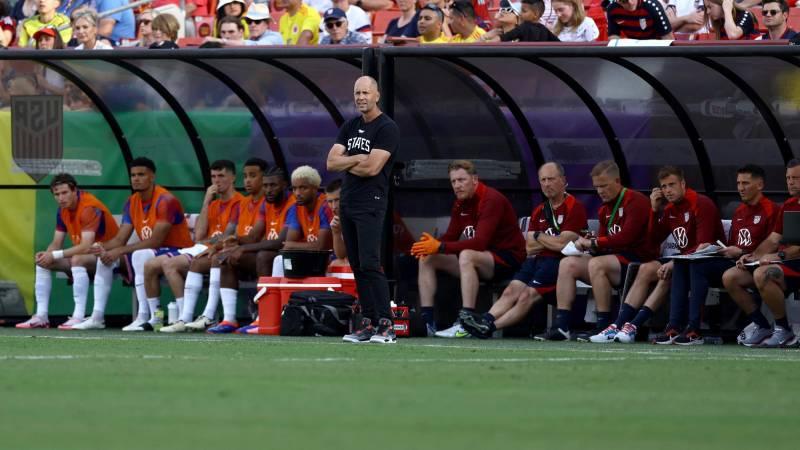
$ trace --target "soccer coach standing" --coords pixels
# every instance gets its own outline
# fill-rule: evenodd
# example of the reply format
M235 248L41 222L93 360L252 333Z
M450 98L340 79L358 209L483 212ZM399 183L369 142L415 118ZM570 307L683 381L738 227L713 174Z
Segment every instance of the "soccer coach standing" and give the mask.
M382 113L377 104L380 98L376 80L364 75L355 82L354 91L355 103L360 115L344 123L327 158L327 171L346 172L341 192L340 217L344 241L357 286L364 316L363 322L354 333L343 337L343 341L356 343L369 342L388 344L397 342L391 316L388 283L382 270L380 257L382 232L387 209L390 172L399 141L399 128L393 120Z

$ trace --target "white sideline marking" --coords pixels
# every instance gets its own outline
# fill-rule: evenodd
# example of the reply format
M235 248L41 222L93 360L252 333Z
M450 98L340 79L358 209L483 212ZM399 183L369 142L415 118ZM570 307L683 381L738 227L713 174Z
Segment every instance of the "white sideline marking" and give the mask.
M180 360L204 360L209 359L204 357L182 356L160 355L71 355L0 355L0 361L11 360L41 361L60 360L95 359L142 359L165 360L179 359Z

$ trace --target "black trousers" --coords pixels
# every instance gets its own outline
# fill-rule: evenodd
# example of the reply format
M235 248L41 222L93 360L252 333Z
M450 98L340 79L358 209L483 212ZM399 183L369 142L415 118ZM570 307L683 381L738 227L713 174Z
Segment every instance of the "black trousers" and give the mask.
M373 325L377 325L378 320L382 318L392 319L391 313L389 291L387 279L381 267L382 236L387 206L385 201L375 201L370 199L365 202L342 201L340 213L341 226L348 257L355 279L364 316L372 320Z

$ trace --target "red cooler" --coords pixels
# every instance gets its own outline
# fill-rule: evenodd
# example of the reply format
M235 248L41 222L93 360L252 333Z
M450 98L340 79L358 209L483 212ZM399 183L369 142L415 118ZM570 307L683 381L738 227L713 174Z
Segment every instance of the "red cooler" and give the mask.
M279 335L281 315L283 307L288 302L292 292L314 290L326 291L330 290L351 293L344 290L340 279L333 277L285 278L277 277L260 277L257 286L258 291L254 299L258 304L259 316L259 334L268 335Z

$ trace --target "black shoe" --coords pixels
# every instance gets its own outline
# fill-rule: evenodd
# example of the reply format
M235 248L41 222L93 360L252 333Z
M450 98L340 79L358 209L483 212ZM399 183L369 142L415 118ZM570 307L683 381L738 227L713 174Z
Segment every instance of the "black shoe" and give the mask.
M559 328L551 328L548 332L538 335L534 336L533 339L539 341L570 341L570 334L569 330L562 330Z
M680 334L680 331L670 325L668 325L664 332L658 335L653 341L654 344L665 345L669 345L673 344Z
M490 323L483 315L462 309L459 313L459 319L463 327L473 336L483 339L491 338L492 333L492 328Z
M383 318L379 320L378 328L376 332L370 337L369 342L374 343L387 344L391 344L396 343L396 335L394 329L394 325L391 319Z
M373 327L369 318L363 318L360 326L357 330L350 334L344 336L343 341L347 342L360 343L369 342L372 336L376 334L375 328Z
M676 338L674 339L673 343L677 345L700 345L704 344L704 339L702 335L696 330L690 327L686 327L688 328Z

